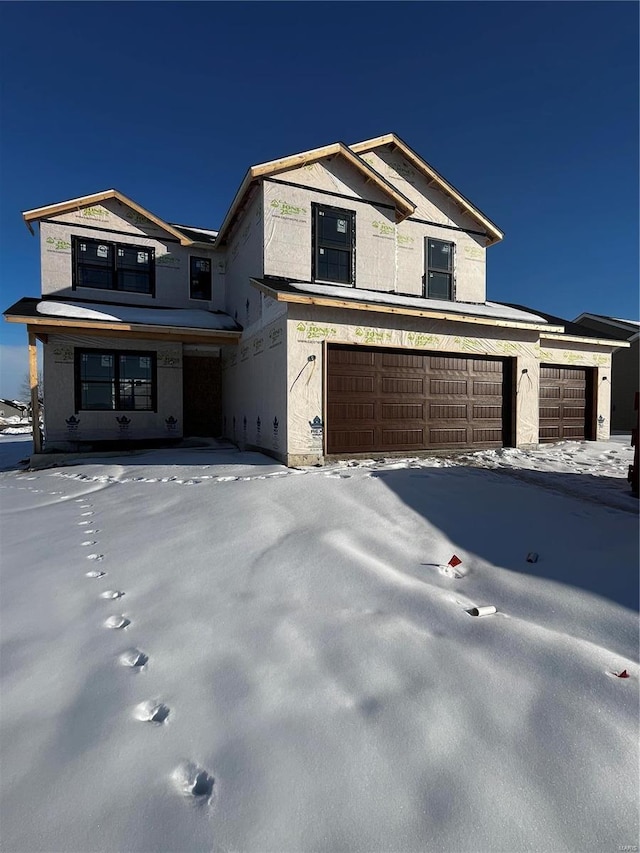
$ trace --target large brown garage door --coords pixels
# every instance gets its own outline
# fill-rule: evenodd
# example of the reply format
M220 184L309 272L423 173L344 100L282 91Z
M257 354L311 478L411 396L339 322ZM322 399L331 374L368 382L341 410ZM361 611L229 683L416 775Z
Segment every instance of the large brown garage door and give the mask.
M540 376L539 442L549 442L570 439L579 440L592 439L592 401L593 397L591 384L592 372L590 368L564 367L553 365L541 365Z
M508 362L502 359L387 350L330 345L327 351L327 454L386 452L473 447L499 447L508 442L510 390L505 390L510 384Z

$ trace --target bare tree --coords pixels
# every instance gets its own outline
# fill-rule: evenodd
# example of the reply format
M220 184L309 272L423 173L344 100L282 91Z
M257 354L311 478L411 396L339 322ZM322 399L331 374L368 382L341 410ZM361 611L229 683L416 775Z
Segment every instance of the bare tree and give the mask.
M28 371L24 377L20 387L21 402L31 403L31 390L30 375ZM43 393L43 378L42 371L38 371L37 377L38 387L38 395L40 399L42 399Z

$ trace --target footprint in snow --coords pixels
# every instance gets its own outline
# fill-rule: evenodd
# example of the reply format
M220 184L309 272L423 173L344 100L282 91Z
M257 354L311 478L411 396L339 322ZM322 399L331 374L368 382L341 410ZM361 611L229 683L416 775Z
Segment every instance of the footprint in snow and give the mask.
M149 722L157 724L161 724L165 723L170 713L170 708L166 705L153 700L149 700L139 704L135 710L135 718L143 722Z
M100 594L101 598L109 600L116 600L124 596L126 594L122 591L118 590L107 590Z
M86 517L94 515L94 512L92 511L88 511L81 513L82 518L83 517Z
M179 792L186 796L191 796L208 800L212 797L215 780L207 771L193 762L189 761L184 761L174 771L172 775L173 781Z
M95 540L86 540L81 543L84 547L91 546L97 544Z
M104 559L104 555L100 554L90 554L85 558L92 561L101 561Z
M88 578L95 579L99 579L106 576L106 572L102 571L92 570L93 571L86 572L85 575Z
M134 648L135 649L130 649L120 655L119 660L120 664L124 666L139 669L143 668L147 664L149 659L148 656L139 650Z
M130 620L122 615L112 615L104 622L104 626L110 629L119 630L124 629L131 624Z

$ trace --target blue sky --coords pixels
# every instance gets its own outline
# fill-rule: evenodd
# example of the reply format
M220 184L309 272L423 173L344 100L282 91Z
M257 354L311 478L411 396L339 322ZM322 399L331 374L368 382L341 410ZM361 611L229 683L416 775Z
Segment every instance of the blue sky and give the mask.
M516 302L570 319L585 311L638 320L638 5L630 2L394 3L4 3L0 4L0 240L3 310L22 296L39 294L39 247L22 222L20 211L114 187L169 221L217 228L248 166L339 140L350 143L394 130L506 232L504 241L488 251L488 299ZM0 396L15 396L26 372L26 331L3 322Z

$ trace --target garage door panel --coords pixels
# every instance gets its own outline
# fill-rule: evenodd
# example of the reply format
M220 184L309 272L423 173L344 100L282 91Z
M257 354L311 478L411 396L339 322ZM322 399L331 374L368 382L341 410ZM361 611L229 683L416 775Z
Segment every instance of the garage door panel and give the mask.
M462 395L466 396L468 387L467 381L461 381L438 379L431 379L430 381L429 388L432 395L442 395L455 396Z
M558 406L552 407L546 406L540 408L540 412L539 414L541 421L545 419L558 419L560 416L560 407Z
M467 429L456 429L434 428L430 428L429 433L430 443L435 446L439 445L442 446L467 445Z
M421 421L424 417L424 406L421 404L389 404L383 403L381 406L381 417L386 420L397 420L402 421L420 419Z
M369 420L373 421L375 417L375 407L373 403L331 403L328 407L328 413L331 422L338 421L348 421L355 420L360 421L365 420Z
M584 420L585 414L585 407L571 407L565 406L564 409L563 415L565 419L575 419Z
M502 389L502 383L490 382L484 382L475 380L473 383L473 392L475 396L484 396L501 397Z
M344 349L330 349L328 361L329 365L358 365L373 366L374 362L374 353L366 350L357 351Z
M565 387L563 397L566 399L578 399L585 400L585 389L584 385L581 387Z
M399 394L423 395L423 380L383 376L382 381L382 392L386 394Z
M382 353L381 358L381 363L383 367L402 368L412 368L423 369L423 356L419 355L398 353Z
M468 415L468 409L466 404L462 405L445 405L431 404L429 407L429 415L431 420L440 420L467 419Z
M561 368L551 367L546 365L542 365L540 369L540 379L561 379Z
M563 430L563 439L584 439L584 429L582 425L572 426L565 424Z
M492 444L494 443L502 446L502 429L500 428L489 429L473 428L473 443Z
M560 431L559 427L545 427L540 428L540 441L551 440L560 440Z
M385 447L398 449L413 448L418 448L424 445L424 433L422 429L382 429L382 441Z
M371 448L374 442L374 429L368 430L329 430L329 436L331 443L335 446L345 448L353 452L366 451Z
M444 354L405 352L368 348L366 353L373 359L354 359L358 348L329 344L328 354L344 350L340 358L328 357L327 366L327 453L379 452L474 446L503 446L503 360Z
M460 371L466 373L468 372L468 359L456 357L436 356L432 356L428 358L428 364L431 371L444 371L448 373L452 371Z
M329 391L348 394L359 393L364 393L371 394L374 390L375 384L373 376L352 376L332 375L329 380L328 387Z
M472 361L472 371L476 373L489 373L502 374L503 370L503 366L501 361L494 361L479 359Z
M500 420L502 412L500 406L473 405L473 420L482 419Z

